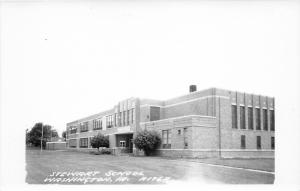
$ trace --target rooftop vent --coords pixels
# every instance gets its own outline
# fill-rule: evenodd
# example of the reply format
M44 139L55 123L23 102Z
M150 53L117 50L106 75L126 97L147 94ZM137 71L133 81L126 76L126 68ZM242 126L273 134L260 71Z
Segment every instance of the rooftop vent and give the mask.
M197 91L197 86L195 85L190 85L189 88L190 93Z

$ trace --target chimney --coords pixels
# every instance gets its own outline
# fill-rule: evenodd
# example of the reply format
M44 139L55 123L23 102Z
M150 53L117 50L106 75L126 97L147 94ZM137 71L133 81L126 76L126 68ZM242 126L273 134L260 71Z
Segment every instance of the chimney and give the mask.
M190 93L197 91L197 86L195 85L190 85L189 89Z

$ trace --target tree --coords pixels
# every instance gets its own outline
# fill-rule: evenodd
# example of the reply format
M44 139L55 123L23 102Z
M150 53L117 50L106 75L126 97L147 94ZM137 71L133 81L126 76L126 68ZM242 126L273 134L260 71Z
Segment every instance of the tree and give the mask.
M41 146L41 138L42 140L42 144L44 148L46 146L46 142L51 140L51 137L58 137L57 131L54 129L49 125L42 125L44 124L40 122L38 123L37 123L32 127L30 131L27 130L26 135L26 143L30 144L30 143L34 146ZM42 135L42 129L43 131L43 138Z
M146 156L149 156L151 152L158 148L159 147L161 143L161 139L159 134L155 131L154 131L142 130L144 131L139 131L133 141L136 147L139 149L144 151Z
M97 148L99 152L99 146L100 147L109 147L109 141L108 137L103 135L104 134L99 133L99 134L93 137L90 142L92 147L95 148Z
M64 141L66 141L66 131L63 131L62 134L63 139L64 137Z

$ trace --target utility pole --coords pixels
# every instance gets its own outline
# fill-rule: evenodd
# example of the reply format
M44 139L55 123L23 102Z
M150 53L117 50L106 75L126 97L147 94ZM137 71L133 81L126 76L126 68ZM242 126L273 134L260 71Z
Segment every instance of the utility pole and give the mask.
M42 131L41 144L41 152L42 150L42 146L43 134L43 125L42 127Z

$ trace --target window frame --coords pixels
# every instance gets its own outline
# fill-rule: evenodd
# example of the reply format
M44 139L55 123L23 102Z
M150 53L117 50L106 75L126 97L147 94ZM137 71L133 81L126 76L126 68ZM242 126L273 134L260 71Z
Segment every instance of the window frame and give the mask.
M238 129L238 121L237 116L238 118L237 111L238 113L237 109L237 105L232 104L231 107L232 122L232 129Z
M257 150L261 150L262 149L261 142L261 136L256 136L256 146Z
M245 135L241 135L241 149L246 149L246 136Z
M254 118L253 115L253 107L248 106L248 112L247 110L248 114L248 130L254 130L254 126L253 119Z

